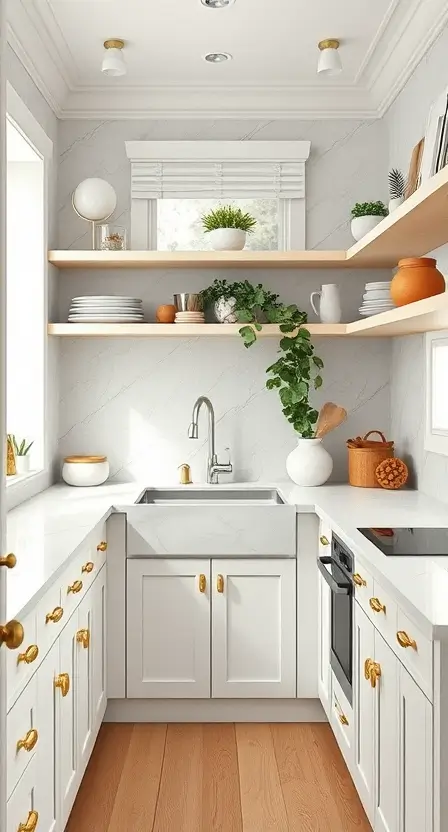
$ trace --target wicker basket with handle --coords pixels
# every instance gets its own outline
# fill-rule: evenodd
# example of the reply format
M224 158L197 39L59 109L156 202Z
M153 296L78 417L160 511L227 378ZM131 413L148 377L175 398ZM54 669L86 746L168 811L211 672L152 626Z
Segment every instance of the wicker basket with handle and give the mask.
M384 435L381 431L373 430L367 433L362 439L348 440L349 483L354 486L369 488L376 488L381 487L378 482L375 473L377 466L386 459L394 456L394 445L393 441L387 441ZM372 434L377 434L381 437L381 441L368 440Z

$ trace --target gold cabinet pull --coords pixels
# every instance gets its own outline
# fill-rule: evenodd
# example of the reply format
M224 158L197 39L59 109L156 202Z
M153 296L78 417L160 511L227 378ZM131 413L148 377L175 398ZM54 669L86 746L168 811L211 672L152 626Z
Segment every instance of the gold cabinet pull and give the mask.
M396 635L397 640L401 647L406 648L411 647L415 650L417 650L417 645L416 641L409 636L405 631L398 631Z
M20 823L17 832L33 832L36 828L38 823L39 815L37 811L30 811L28 815L27 821L24 823Z
M381 678L381 666L376 662L369 658L370 659L366 659L364 666L364 671L365 679L370 682L372 688L376 688L377 679Z
M54 687L61 690L61 693L64 698L69 693L70 687L70 678L68 673L62 673L55 677L54 683Z
M82 581L78 580L77 579L74 583L67 588L67 594L71 593L75 594L79 593L82 589L83 585Z
M64 611L62 607L56 607L52 612L47 614L46 617L45 622L46 624L50 622L57 623L60 621L63 616Z
M224 578L222 574L218 574L217 577L217 589L218 593L223 593L224 591Z
M20 664L22 662L29 664L33 663L37 659L39 652L38 645L30 645L25 652L19 654L17 660L17 664Z
M29 752L34 748L38 740L38 733L36 729L32 729L27 732L25 737L17 742L17 747L16 745L17 752L22 749Z
M201 593L205 593L206 589L206 578L205 574L200 574L199 577L199 590Z
M97 551L103 552L107 550L107 545L108 545L106 541L101 541L97 546Z
M348 726L349 724L349 722L346 716L342 713L340 713L339 715L338 713L338 718L341 724L344 725Z
M90 644L90 633L88 629L82 629L77 632L76 638L77 642L83 645L84 649L89 648Z
M16 620L11 620L4 625L0 625L0 645L5 644L8 649L16 650L22 644L24 637L24 630L22 625Z
M325 546L330 545L330 542L326 536L322 535L321 537L320 535L320 541L321 545Z
M88 562L82 566L82 573L90 573L93 571L94 567L94 563L92 562Z
M17 562L17 560L14 554L13 553L9 553L8 555L0 557L0 566L4 566L10 569L14 568Z
M353 576L353 580L356 586L367 586L367 581L364 579L362 577L359 573L355 573Z
M386 613L386 606L380 602L378 598L374 597L369 599L369 604L370 606L373 611Z

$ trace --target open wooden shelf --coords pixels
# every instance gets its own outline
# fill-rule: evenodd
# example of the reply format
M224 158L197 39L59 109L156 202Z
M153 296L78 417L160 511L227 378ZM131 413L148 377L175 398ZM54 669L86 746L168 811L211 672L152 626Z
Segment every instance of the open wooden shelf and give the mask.
M448 293L436 296L361 320L345 324L315 324L311 323L306 325L313 337L388 337L448 329ZM71 337L84 336L145 337L230 337L238 335L241 324L93 324L53 323L48 325L48 334L53 335ZM282 337L278 325L266 323L258 337Z
M88 251L49 251L49 262L60 268L96 268L100 269L121 268L252 268L337 268L346 266L346 251L251 251L247 250L239 251L135 251L116 252Z

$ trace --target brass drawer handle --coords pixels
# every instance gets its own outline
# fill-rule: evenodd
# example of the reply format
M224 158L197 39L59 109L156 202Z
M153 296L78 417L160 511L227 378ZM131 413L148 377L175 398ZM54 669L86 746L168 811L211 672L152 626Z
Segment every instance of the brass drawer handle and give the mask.
M62 607L56 607L52 612L47 614L46 617L45 622L46 624L50 622L57 623L60 621L63 616L63 612L64 612Z
M370 682L372 688L376 688L377 681L381 676L381 666L376 662L369 658L370 659L366 659L364 666L364 671L365 679Z
M82 581L78 580L77 579L74 583L67 588L67 594L71 593L75 594L79 593L82 589L83 585Z
M199 577L199 590L201 593L205 593L206 589L206 578L205 574L200 574Z
M107 545L108 545L106 541L101 541L97 546L97 551L103 552L107 550Z
M64 698L69 693L70 687L70 678L68 673L61 673L55 678L54 683L54 687L61 690L61 693Z
M4 643L8 649L16 650L22 643L24 638L24 630L22 625L16 620L11 620L4 625L0 625L0 646Z
M386 606L380 602L378 598L374 597L369 599L369 604L370 606L373 611L386 613Z
M326 536L322 535L321 537L320 535L320 541L321 545L325 546L330 545L330 542Z
M82 566L82 573L90 573L93 571L94 567L94 563L90 562L88 562Z
M77 642L83 645L84 649L89 648L90 644L90 633L88 629L82 629L77 632L76 638Z
M349 725L349 722L347 718L343 712L341 707L335 695L334 696L334 704L337 715L339 721L342 725L347 726Z
M404 631L398 631L396 636L397 640L401 647L406 648L411 647L417 651L417 644L415 640L409 637L409 635Z
M223 593L224 591L224 578L222 574L218 574L217 577L217 589L218 593Z
M0 557L0 566L4 566L10 569L14 568L17 562L17 560L14 554L13 553L9 553L8 555Z
M16 747L17 751L23 749L29 752L34 748L38 740L38 733L36 729L30 729L27 733L24 739L19 740Z
M24 823L20 823L17 832L34 832L37 826L39 816L38 812L34 811L30 811L28 815L27 821Z
M30 645L25 652L19 654L17 660L17 664L23 662L27 664L33 663L37 659L39 652L38 645Z
M367 586L367 581L364 579L362 577L359 573L355 573L353 576L353 580L356 586Z
M341 724L344 725L348 726L349 724L349 722L346 716L342 713L340 713L339 715L338 713L338 718Z

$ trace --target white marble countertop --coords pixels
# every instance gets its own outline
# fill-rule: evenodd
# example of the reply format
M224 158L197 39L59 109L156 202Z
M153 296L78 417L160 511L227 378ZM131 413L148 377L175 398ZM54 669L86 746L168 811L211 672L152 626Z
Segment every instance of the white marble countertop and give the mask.
M429 636L448 638L448 558L416 557L386 557L357 531L357 526L387 527L392 526L448 526L448 506L432 499L417 491L388 492L378 489L358 489L345 484L308 488L299 487L290 482L274 483L229 483L218 488L276 487L289 504L295 505L298 513L316 513L325 520L383 584L385 589L394 589L398 599ZM70 557L96 525L113 511L124 511L137 500L144 487L141 483L109 484L95 488L73 488L63 485L56 485L8 513L7 518L7 548L16 554L18 561L16 568L8 573L7 596L8 618L20 616L32 602L36 602L66 566Z

